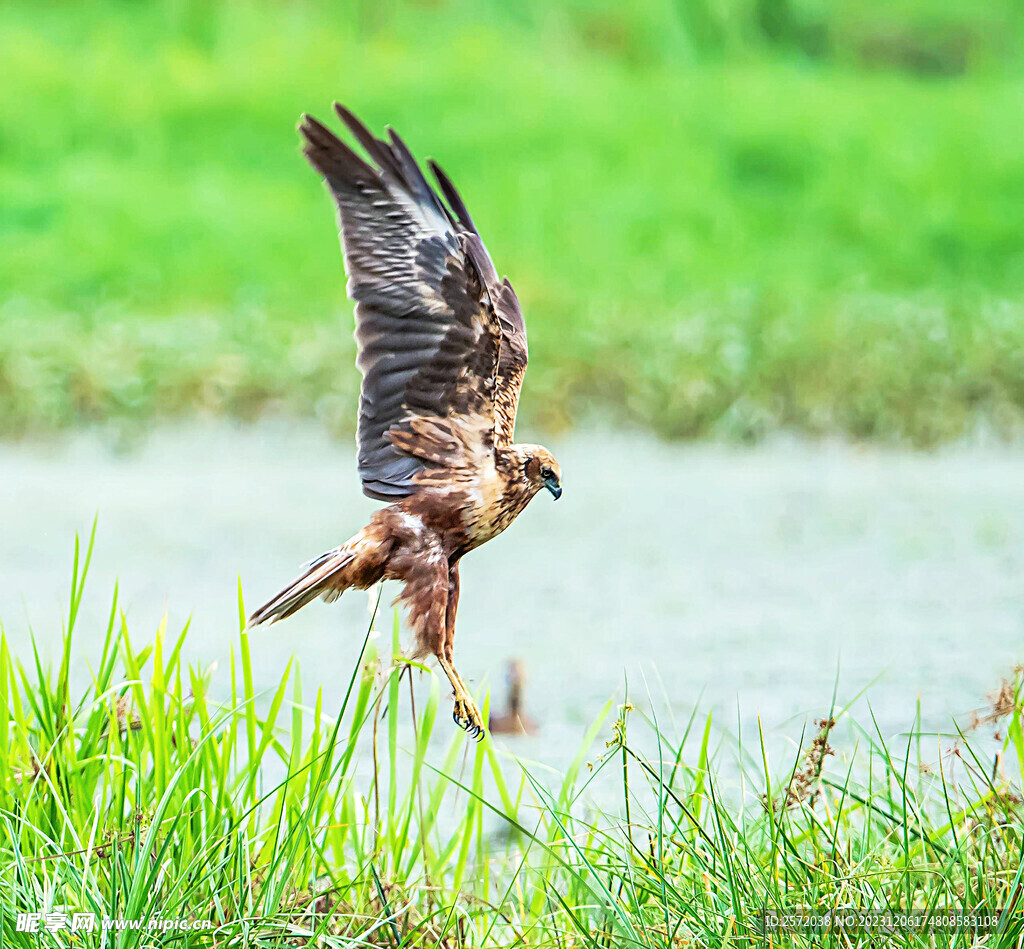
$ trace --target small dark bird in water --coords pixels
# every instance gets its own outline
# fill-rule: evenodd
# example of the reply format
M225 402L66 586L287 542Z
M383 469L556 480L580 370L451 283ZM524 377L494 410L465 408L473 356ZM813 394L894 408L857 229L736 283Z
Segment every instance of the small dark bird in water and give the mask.
M319 596L331 603L349 588L365 589L385 578L404 582L399 599L407 606L419 656L434 654L453 687L455 722L478 738L485 732L481 714L453 664L455 620L459 596L459 562L464 555L506 529L540 489L547 489L556 500L562 493L560 469L552 454L541 446L512 443L519 395L527 363L526 329L519 302L507 278L501 280L462 199L445 173L433 161L429 164L445 201L432 189L401 137L389 129L388 140L376 139L354 115L336 103L335 110L369 157L367 162L316 119L306 116L300 125L305 156L325 180L338 208L349 295L355 302L356 361L362 375L357 434L359 472L365 495L390 503L372 516L368 525L346 543L315 558L298 578L250 616L249 627L285 618Z
M498 715L491 715L489 723L491 732L509 734L534 734L537 730L537 724L526 715L523 709L523 691L525 676L523 665L519 660L510 660L506 667L507 699L505 713Z

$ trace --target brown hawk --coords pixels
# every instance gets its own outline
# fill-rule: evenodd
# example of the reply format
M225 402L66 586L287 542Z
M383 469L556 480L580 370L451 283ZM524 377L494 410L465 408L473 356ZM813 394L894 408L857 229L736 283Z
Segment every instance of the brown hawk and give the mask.
M375 138L351 112L337 104L335 110L366 153L366 161L317 120L306 116L300 126L306 158L325 179L338 208L349 295L355 302L356 363L362 374L357 436L358 466L364 493L387 503L355 537L313 560L299 577L250 616L249 627L285 618L319 596L332 602L350 587L365 589L385 578L404 582L399 599L407 606L419 656L434 654L454 689L454 721L478 737L485 731L480 713L453 664L455 618L459 596L459 560L504 530L542 488L558 498L562 491L560 469L552 454L541 446L512 443L517 407L527 361L526 329L519 302L508 280L499 277L464 203L447 175L433 161L429 164L445 201L433 190L403 140L390 129L387 141Z

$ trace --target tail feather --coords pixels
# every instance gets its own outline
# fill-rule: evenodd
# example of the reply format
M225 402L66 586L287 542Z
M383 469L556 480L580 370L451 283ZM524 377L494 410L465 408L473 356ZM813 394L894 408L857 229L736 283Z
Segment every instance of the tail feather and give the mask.
M320 596L329 602L336 600L349 585L339 582L338 574L353 563L357 554L350 543L327 551L307 564L303 573L267 602L252 613L247 624L247 630L266 622L272 623L287 617Z

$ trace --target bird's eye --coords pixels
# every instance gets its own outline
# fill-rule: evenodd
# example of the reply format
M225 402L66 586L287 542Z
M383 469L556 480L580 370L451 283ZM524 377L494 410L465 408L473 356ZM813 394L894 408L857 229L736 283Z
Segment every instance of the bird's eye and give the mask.
M543 480L550 480L553 476L553 472L549 467L545 467L540 470Z

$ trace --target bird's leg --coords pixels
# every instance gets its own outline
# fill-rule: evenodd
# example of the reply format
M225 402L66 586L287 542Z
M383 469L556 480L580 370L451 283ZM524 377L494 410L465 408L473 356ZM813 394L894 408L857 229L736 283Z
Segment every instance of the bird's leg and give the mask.
M458 564L454 563L449 567L448 584L448 595L445 619L445 637L437 656L440 665L452 685L455 697L453 717L457 724L478 739L485 735L485 725L481 715L469 691L461 679L453 664L454 652L454 629L459 596L459 579Z
M408 605L410 616L416 635L419 654L434 654L451 684L455 698L453 717L456 723L474 737L480 737L484 731L483 720L469 692L453 666L453 639L459 587L457 567L439 564L441 549L439 544L433 549L402 550L389 561L390 577L406 581L400 599Z
M457 725L465 730L473 737L479 740L483 737L486 731L482 717L470 693L452 664L444 656L438 656L439 664L447 676L452 686L454 694L453 718Z

